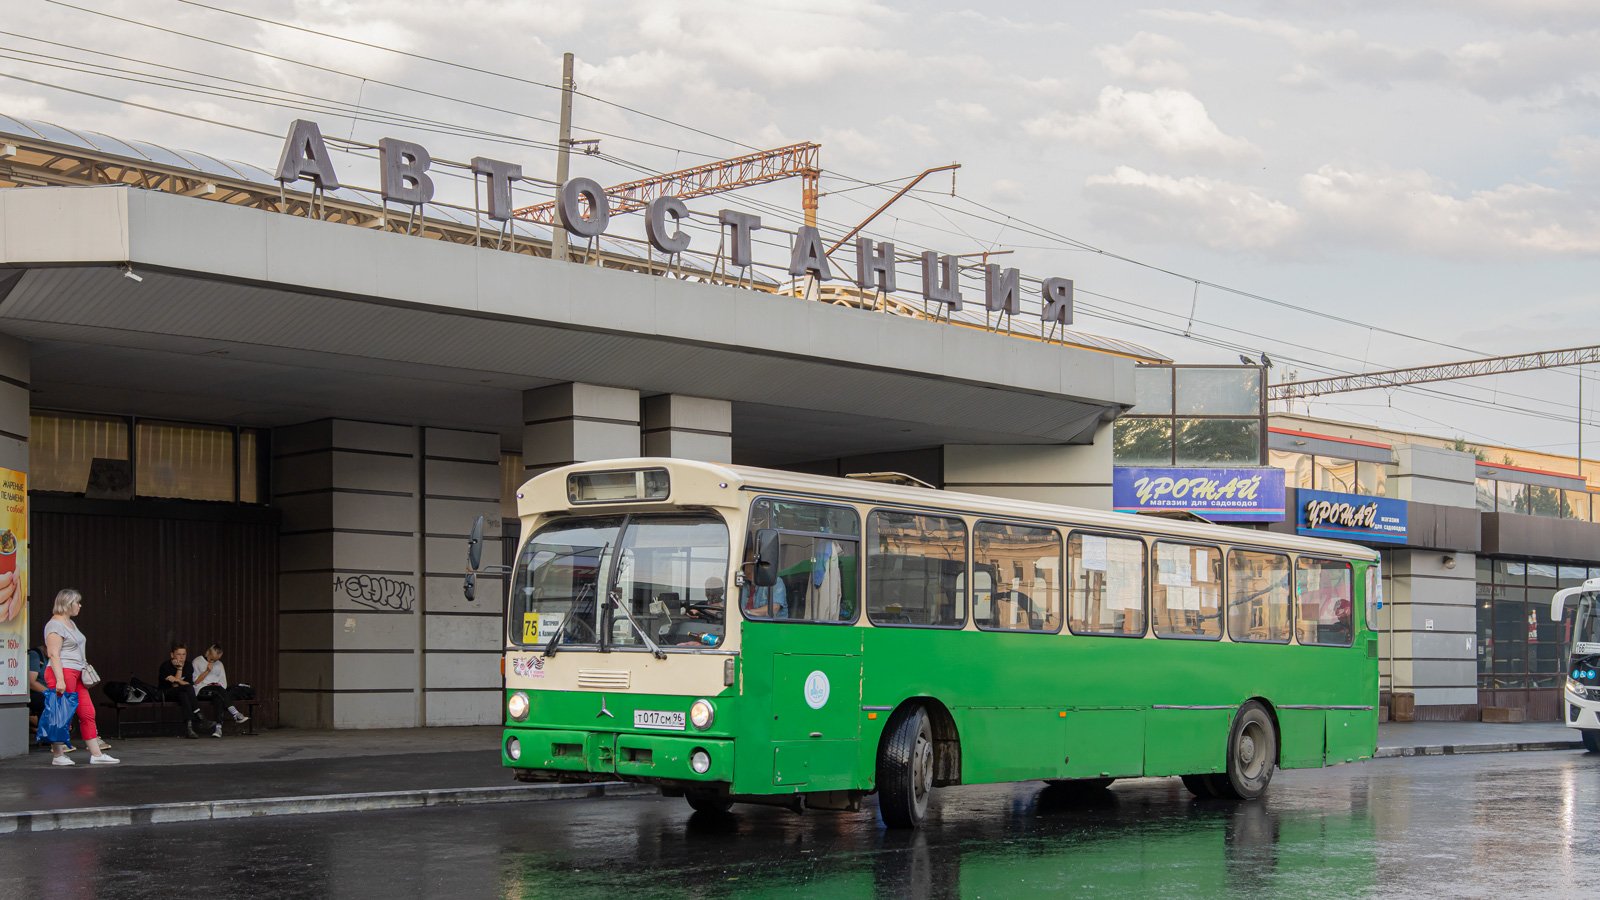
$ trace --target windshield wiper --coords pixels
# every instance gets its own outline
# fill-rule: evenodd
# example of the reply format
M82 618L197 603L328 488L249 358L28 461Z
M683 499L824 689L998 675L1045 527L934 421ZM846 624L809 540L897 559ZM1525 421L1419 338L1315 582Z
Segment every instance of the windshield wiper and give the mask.
M595 590L595 583L591 582L582 586L577 594L572 598L566 611L563 615L562 623L555 631L543 651L545 658L555 655L557 646L562 635L571 621L571 616L581 600L586 596L592 596ZM603 547L598 559L604 559L606 552L609 548L609 540ZM571 556L577 554L565 554Z
M647 647L657 659L667 660L667 655L651 638L633 617L621 600L620 592L610 592L609 599L625 617L638 633Z

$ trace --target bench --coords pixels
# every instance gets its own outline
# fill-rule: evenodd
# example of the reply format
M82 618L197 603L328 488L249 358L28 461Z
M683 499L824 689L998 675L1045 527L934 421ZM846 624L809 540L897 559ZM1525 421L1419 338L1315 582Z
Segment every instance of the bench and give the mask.
M135 704L107 700L96 707L110 708L113 718L113 729L118 740L124 738L123 729L124 725L164 727L169 724L175 726L182 723L182 706L178 702L155 699ZM249 721L239 726L245 734L253 736L261 708L270 702L262 699L235 700L232 705L249 717ZM201 710L209 712L210 702L202 700ZM129 719L126 714L133 711L136 717ZM176 711L176 715L168 718L168 711ZM138 713L150 713L139 717Z

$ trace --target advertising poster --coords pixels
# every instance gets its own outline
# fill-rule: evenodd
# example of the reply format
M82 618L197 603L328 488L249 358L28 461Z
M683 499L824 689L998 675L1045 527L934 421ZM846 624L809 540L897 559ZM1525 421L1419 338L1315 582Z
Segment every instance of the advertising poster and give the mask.
M0 695L28 695L26 660L28 645L28 625L26 583L27 517L26 474L0 468Z
M1408 530L1408 512L1406 502L1398 499L1301 489L1297 496L1297 533L1304 535L1340 540L1356 540L1372 542L1406 543Z
M1113 509L1118 512L1178 511L1192 513L1213 521L1243 521L1262 522L1281 521L1285 516L1285 471L1279 468L1263 467L1231 469L1209 468L1157 468L1115 467L1113 471Z

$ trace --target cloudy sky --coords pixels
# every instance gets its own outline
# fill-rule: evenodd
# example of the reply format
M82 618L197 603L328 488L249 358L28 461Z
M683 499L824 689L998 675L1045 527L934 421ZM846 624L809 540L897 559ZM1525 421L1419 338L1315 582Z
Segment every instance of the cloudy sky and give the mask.
M578 158L572 171L609 183L802 140L822 143L824 231L842 235L917 171L959 160L953 195L948 174L935 175L871 226L879 237L956 254L1005 249L1025 274L1074 278L1079 291L1078 329L1137 341L1184 362L1236 362L1240 348L1273 356L1275 381L1600 343L1600 4L1570 0L1339 0L1156 6L1073 2L875 3L864 0L428 3L402 0L7 0L0 66L0 112L273 166L289 119L314 118L334 137L417 139L439 157L495 156L521 163L529 176L550 178L561 52L577 54L577 136L599 136L602 155ZM1309 407L1317 415L1570 454L1577 437L1579 377L1567 369L1412 389L1339 395ZM799 183L785 181L717 204L763 203L763 215L798 211ZM371 160L339 157L346 182L375 185ZM1585 419L1600 402L1600 381L1584 380ZM441 177L443 193L471 188Z

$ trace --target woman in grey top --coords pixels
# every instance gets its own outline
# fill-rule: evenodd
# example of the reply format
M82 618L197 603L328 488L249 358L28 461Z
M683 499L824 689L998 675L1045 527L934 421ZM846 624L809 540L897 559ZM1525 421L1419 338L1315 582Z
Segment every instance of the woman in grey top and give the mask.
M70 690L78 694L77 716L80 731L91 753L91 764L114 764L120 762L103 751L96 727L94 706L87 688L81 682L81 672L87 666L85 652L86 638L71 621L82 609L82 596L77 590L65 589L56 595L51 619L45 624L44 635L49 661L44 674L46 686L60 696ZM52 748L52 765L71 766L75 763L65 755L66 743L53 743Z

